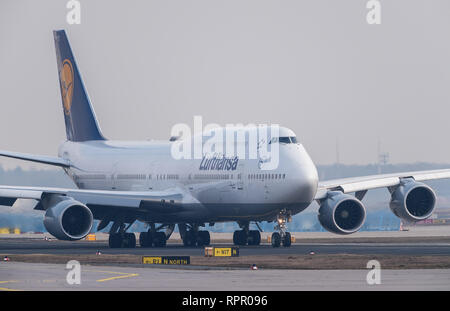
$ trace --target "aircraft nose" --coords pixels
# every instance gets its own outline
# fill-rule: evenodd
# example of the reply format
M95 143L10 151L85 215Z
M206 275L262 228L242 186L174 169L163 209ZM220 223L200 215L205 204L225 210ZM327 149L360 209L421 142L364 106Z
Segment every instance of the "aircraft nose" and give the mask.
M299 153L296 157L295 174L296 186L299 199L303 202L312 202L316 194L318 186L318 173L316 167L308 154L304 148L301 145L299 148Z
M299 172L300 194L304 201L305 202L312 202L316 194L318 186L318 174L315 165L309 165L309 164L302 167Z

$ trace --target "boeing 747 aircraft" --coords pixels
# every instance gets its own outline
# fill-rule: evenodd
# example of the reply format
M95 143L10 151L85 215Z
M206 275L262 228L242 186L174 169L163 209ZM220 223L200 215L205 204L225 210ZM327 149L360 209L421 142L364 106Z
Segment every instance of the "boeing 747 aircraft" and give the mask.
M47 164L62 168L79 188L73 189L38 187L0 186L0 205L13 206L17 199L28 199L37 201L34 209L44 211L44 226L50 234L61 240L81 240L93 230L102 230L110 224L109 246L113 248L137 246L135 234L126 232L135 221L147 223L150 230L139 234L140 247L163 247L177 225L185 246L202 246L210 244L210 233L200 228L220 222L237 222L242 230L234 231L233 240L236 245L259 245L261 241L260 230L250 230L250 225L265 221L274 222L275 228L271 241L274 247L291 246L291 236L286 227L292 216L304 210L315 200L320 204L318 219L324 228L336 234L350 234L359 230L365 221L366 212L362 200L369 189L386 187L391 195L390 208L396 216L408 221L418 221L428 218L435 208L436 198L434 191L421 181L450 177L450 170L440 170L369 176L319 182L316 167L293 131L280 127L277 136L269 142L278 145L279 159L276 169L266 170L261 159L250 159L220 155L203 155L198 159L175 159L170 152L177 139L166 141L125 142L107 140L100 129L69 44L64 30L54 32L60 86L67 139L59 148L58 157L43 156L4 151L0 151L2 156ZM239 129L248 137L258 130L255 126ZM239 143L247 147L251 143L245 139ZM94 220L99 220L97 228L93 229ZM237 131L225 127L224 131Z

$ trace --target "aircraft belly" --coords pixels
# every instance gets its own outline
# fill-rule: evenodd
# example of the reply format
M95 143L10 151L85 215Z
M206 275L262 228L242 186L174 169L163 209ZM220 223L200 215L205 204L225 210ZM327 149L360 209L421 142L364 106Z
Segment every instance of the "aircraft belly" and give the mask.
M265 204L223 204L219 203L207 204L195 204L187 206L184 210L168 214L160 213L148 213L142 217L143 221L174 223L203 223L212 222L235 221L243 220L256 221L269 221L274 220L279 211L283 209L287 209L292 211L293 215L305 209L311 203L307 203Z

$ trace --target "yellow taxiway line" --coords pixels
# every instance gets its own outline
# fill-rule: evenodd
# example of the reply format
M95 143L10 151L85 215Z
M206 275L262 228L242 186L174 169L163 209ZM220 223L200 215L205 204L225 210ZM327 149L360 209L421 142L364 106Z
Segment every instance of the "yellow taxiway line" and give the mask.
M117 275L112 277L96 280L98 282L104 282L112 280L139 276L139 274L133 273L116 272L112 271L91 270L84 270L86 271L102 273L114 274ZM20 291L20 290L3 287L0 287L0 291ZM0 284L12 283L16 283L19 281L12 280L8 280L10 281L0 281ZM43 280L43 282L50 282L55 281L57 280Z
M22 290L8 288L4 288L0 287L0 291L20 291Z
M103 279L97 280L97 282L104 282L106 281L118 279L132 277L140 275L138 274L126 274L124 275L119 276Z
M20 290L8 288L0 287L0 291L20 291ZM9 280L11 281L0 281L0 284L10 283L14 283L18 282L14 280Z
M104 282L112 280L125 278L138 276L140 274L130 273L119 272L109 271L92 270L88 270L88 271L95 272L106 273L119 275L113 277L102 279L97 280L97 282Z

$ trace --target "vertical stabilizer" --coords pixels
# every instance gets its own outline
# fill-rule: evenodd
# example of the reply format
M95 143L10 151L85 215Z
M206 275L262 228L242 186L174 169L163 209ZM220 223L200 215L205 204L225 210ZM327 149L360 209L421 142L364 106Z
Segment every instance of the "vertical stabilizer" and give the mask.
M65 121L67 138L70 141L79 142L93 140L105 140L101 132L96 118L76 63L65 32L64 30L53 31L54 36L61 95Z

